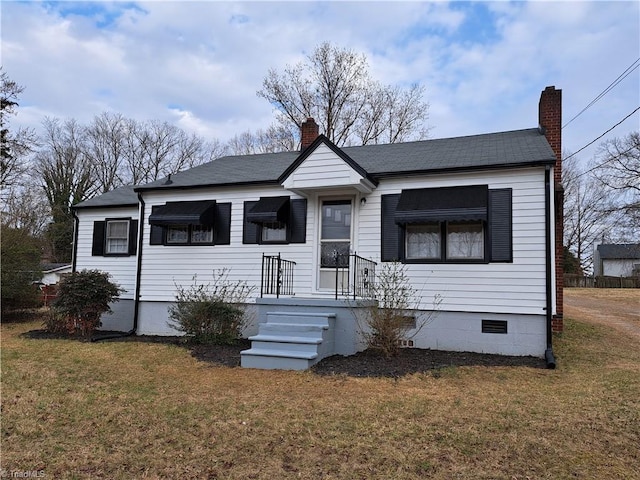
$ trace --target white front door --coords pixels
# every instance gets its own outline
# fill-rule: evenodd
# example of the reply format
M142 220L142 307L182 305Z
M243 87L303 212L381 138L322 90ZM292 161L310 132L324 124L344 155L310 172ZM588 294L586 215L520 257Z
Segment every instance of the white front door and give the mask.
M349 255L351 250L353 215L353 202L351 198L343 199L321 200L319 251L319 269L318 286L320 290L328 290L335 291L336 283L340 291L348 291L348 277Z

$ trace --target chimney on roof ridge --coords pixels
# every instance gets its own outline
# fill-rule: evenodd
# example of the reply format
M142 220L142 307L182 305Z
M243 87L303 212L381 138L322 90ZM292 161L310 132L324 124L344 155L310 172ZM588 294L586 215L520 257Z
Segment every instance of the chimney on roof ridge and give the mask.
M308 117L306 121L302 123L301 128L301 151L306 149L319 135L319 127L315 121L313 117Z

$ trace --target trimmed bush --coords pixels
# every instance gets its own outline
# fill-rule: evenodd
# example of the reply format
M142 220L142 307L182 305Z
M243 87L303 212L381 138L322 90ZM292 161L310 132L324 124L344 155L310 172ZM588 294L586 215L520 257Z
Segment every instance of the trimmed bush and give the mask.
M187 287L176 285L176 302L169 309L169 316L172 321L167 324L173 328L184 333L197 343L212 344L233 344L238 340L245 325L245 311L244 306L248 297L254 289L241 280L233 282L228 279L228 269L221 269L213 272L214 280L211 284L197 284L197 276L193 276L193 284Z
M47 328L53 331L65 329L68 333L88 337L101 325L100 318L103 313L111 313L110 303L118 300L120 293L125 292L119 286L109 280L110 274L96 270L84 270L79 272L75 272L64 277L59 284L58 296L53 303L51 317L48 322Z

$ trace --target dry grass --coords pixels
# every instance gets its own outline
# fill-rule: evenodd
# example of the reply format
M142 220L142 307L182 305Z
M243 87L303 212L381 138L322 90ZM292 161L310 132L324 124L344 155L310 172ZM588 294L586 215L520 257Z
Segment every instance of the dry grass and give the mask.
M187 350L171 345L128 342L84 343L61 340L29 340L19 334L40 326L36 323L2 325L2 467L9 471L43 470L47 478L88 478L361 479L415 479L428 477L438 479L639 478L640 412L640 343L631 337L577 320L566 320L566 333L554 340L559 366L555 371L517 367L465 367L445 369L437 375L417 374L397 379L358 379L346 377L320 377L308 372L261 371L210 366L193 359Z

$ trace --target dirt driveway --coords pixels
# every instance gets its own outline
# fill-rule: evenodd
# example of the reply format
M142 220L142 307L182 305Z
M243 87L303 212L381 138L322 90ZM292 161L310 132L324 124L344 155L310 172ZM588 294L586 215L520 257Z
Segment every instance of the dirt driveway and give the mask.
M603 289L581 288L565 288L564 293L564 315L593 323L610 326L631 334L640 339L640 289Z

